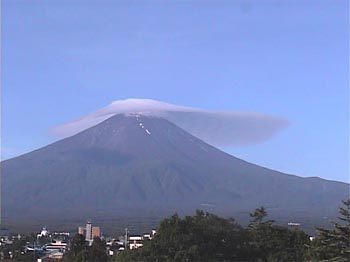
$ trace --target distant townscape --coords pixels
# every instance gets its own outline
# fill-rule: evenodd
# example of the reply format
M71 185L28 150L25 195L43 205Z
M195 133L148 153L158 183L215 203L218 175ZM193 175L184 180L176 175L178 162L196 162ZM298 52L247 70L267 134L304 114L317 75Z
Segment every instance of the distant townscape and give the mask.
M79 226L75 233L61 232L50 232L45 226L39 233L30 235L10 234L8 230L0 230L0 261L25 261L48 262L52 261L71 262L103 262L152 261L262 261L270 262L275 261L303 261L307 262L326 261L348 262L350 251L350 199L346 199L339 209L339 218L328 228L317 228L315 235L310 236L300 229L300 223L290 222L285 226L275 224L274 220L270 220L264 207L257 208L250 215L250 224L246 227L242 227L232 218L226 219L212 214L197 210L195 215L182 218L176 214L161 221L157 229L151 229L146 233L135 235L126 228L124 234L119 236L105 236L98 225L94 225L89 219L85 226Z
M110 257L111 257L118 253L127 249L131 250L143 247L143 240L151 240L156 234L156 229L151 229L150 232L139 235L130 234L129 230L125 227L125 235L114 237L104 236L101 231L100 227L92 224L91 221L87 221L86 226L79 226L75 233L63 232L50 232L45 226L39 234L23 235L19 234L15 235L11 234L8 230L4 229L0 230L0 245L1 249L0 256L0 261L14 261L33 261L34 257L36 262L49 261L58 261L62 260L64 255L70 250L75 243L74 240L79 236L83 242L84 240L87 247L92 247L94 243L103 241L104 245L103 252Z
M131 99L112 103L109 107L67 125L77 131L74 135L23 155L1 162L2 226L7 225L14 231L27 226L27 233L41 221L47 221L49 227L30 235L16 234L1 234L1 260L6 261L59 261L65 262L142 261L315 261L331 258L345 258L349 253L348 235L343 235L349 231L348 201L344 202L346 208L341 210L342 220L329 229L329 219L337 219L339 202L348 196L349 184L314 177L304 178L279 172L250 163L226 153L200 139L204 138L198 130L188 129L187 123L201 121L200 130L211 127L212 135L220 130L216 126L221 125L226 134L235 129L236 114L231 113L198 111L150 100ZM119 228L123 233L114 236L106 227L113 227L118 219L123 219L129 229ZM63 224L75 232L59 232ZM142 225L146 232L135 231L135 224ZM267 211L275 221L266 219Z
M349 99L349 27L350 0L218 0L0 0L0 222L0 262L350 262Z

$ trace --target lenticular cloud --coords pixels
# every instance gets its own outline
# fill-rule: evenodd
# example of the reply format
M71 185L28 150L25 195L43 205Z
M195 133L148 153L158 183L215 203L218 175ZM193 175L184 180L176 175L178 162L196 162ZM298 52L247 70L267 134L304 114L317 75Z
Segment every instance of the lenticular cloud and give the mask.
M235 146L253 144L265 141L282 129L287 126L287 121L284 119L259 113L254 113L230 111L219 111L180 106L170 104L158 101L147 99L129 99L116 101L101 109L76 120L55 127L53 131L55 135L61 138L71 136L97 124L117 114L141 114L154 116L164 118L182 128L188 132L210 144L217 146Z

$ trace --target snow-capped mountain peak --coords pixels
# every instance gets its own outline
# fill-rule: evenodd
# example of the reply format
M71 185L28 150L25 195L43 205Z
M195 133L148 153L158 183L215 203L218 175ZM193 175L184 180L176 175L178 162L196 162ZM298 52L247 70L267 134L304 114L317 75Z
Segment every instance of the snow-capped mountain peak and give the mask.
M150 99L141 99L131 98L133 99L118 100L111 103L107 106L94 112L77 119L58 126L54 128L54 134L61 138L70 136L80 132L90 127L94 126L111 117L118 114L154 116L163 118L175 124L195 136L207 142L216 146L233 146L259 143L268 139L283 128L287 126L287 122L285 119L260 113L250 112L216 110L212 110L182 106L172 104Z

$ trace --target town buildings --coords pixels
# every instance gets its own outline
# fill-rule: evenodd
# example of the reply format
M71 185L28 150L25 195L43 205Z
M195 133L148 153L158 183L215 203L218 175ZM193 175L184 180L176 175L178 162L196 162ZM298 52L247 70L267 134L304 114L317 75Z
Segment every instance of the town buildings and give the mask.
M94 238L97 237L101 238L101 231L99 226L93 226L91 222L92 221L87 221L87 223L85 227L83 226L79 226L78 229L78 234L85 236L85 240L89 242L89 245L91 245L93 241Z

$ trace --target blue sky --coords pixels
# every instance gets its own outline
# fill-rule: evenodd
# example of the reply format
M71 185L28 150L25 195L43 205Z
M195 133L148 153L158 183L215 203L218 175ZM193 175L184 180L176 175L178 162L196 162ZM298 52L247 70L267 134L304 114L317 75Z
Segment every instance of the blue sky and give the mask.
M115 100L130 98L149 98L175 104L202 108L260 112L287 118L291 125L266 142L245 147L223 148L227 152L251 162L284 172L304 176L314 176L349 182L349 1L205 1L194 0L182 1L85 1L58 1L2 0L2 155L4 159L38 148L55 140L49 131L52 127L95 111Z

